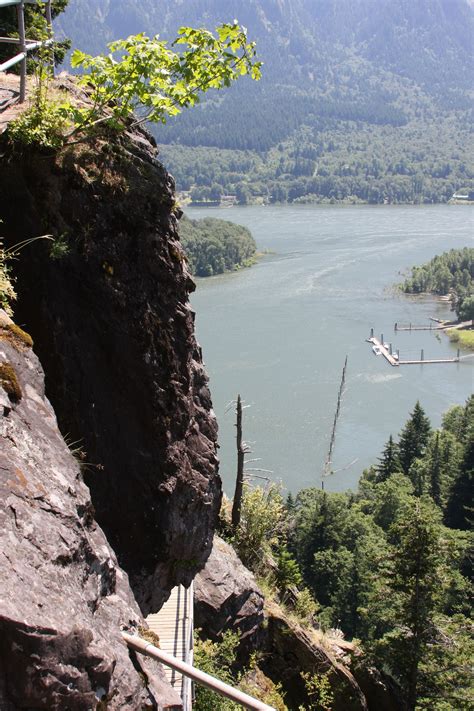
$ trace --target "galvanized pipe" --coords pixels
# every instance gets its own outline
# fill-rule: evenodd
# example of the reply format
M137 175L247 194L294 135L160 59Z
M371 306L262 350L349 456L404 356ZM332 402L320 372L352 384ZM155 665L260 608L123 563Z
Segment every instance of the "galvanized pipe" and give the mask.
M27 55L27 52L21 52L0 65L0 72L5 71L22 61ZM44 42L31 42L26 45L26 50L31 51L42 45L47 45L51 44L54 40L48 40Z
M204 685L217 693L230 699L253 711L275 711L275 709L215 678L185 663L137 636L122 632L122 636L126 642L128 646L136 651L151 657L176 670L200 684Z
M49 38L52 39L53 35L52 17L51 4L51 0L47 0L45 10L46 18L48 29ZM52 75L54 78L55 74L54 53L54 48L51 51L51 69Z
M22 0L17 7L18 28L19 32L20 48L24 56L21 62L22 66L21 67L20 90L19 102L23 103L26 96L26 74L27 70L26 45L26 41L24 17L24 3Z
M22 52L0 65L0 72L5 71L14 66L20 62L26 57L26 53Z
M38 41L30 39L26 39L26 50L30 51L42 45L47 45L52 44L54 40L50 39L43 41ZM10 38L0 37L0 43L7 43L17 45L21 44L19 38Z
M26 41L26 50L29 51L36 49L41 46L47 46L53 44L54 40L52 39L47 39L49 40L39 41Z
M0 0L0 7L14 6L17 5L21 4L22 0ZM25 4L36 4L38 0L23 0Z

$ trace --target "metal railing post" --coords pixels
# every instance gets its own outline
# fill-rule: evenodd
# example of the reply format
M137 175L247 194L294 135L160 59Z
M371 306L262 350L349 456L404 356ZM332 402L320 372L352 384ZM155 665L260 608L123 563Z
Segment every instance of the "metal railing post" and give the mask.
M19 100L20 104L24 102L26 95L26 84L27 62L26 40L24 14L24 2L22 0L17 7L17 13L20 47L20 51L25 54L21 62L20 94Z
M185 616L187 623L187 627L185 631L185 663L193 666L193 643L194 621L194 584L192 581L190 585L185 591ZM193 681L188 677L184 676L182 688L183 711L192 711L193 689Z
M48 31L49 39L53 38L52 14L51 5L51 0L47 0L45 9L47 25L48 25ZM55 77L55 71L54 48L54 44L51 47L51 68L52 76Z

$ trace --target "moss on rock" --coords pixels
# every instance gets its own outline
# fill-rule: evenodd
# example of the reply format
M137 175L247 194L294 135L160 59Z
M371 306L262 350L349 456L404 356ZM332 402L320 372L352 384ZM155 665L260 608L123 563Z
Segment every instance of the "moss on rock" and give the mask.
M3 388L12 402L16 403L20 401L22 397L22 393L20 385L14 369L9 363L2 363L0 366L0 384Z
M25 346L29 348L33 347L33 340L29 334L22 329L17 325L13 323L6 323L1 326L1 330L0 332L2 336L8 338L12 343L14 345L18 347L18 345Z

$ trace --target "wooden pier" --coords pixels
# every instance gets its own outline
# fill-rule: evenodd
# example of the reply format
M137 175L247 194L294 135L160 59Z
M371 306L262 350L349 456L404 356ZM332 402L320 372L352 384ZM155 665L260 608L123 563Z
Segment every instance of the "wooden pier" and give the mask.
M450 329L460 329L472 327L474 321L470 320L458 323L456 322L440 322L435 319L430 319L438 324L436 325L431 324L419 325L410 323L408 324L399 324L397 321L394 325L394 331L442 331Z
M391 366L399 366L400 363L397 357L390 353L388 349L384 346L383 342L379 341L376 337L372 336L366 340L373 345L380 349L380 354L384 356Z
M367 341L380 350L380 354L388 361L391 366L397 367L403 365L429 364L450 363L455 363L460 361L460 352L458 348L457 356L453 358L437 359L425 359L423 349L421 350L420 359L401 360L399 354L395 356L382 342L372 335Z

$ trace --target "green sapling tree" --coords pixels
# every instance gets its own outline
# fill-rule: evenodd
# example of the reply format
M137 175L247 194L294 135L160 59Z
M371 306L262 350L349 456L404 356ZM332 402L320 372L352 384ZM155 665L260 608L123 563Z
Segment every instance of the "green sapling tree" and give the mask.
M89 96L88 104L80 106L69 100L56 104L55 113L70 125L66 131L60 121L61 133L54 141L37 130L34 138L28 142L28 130L19 131L14 125L28 129L28 111L21 115L13 125L13 132L25 142L54 146L83 139L85 135L105 126L120 131L145 122L165 122L169 117L179 114L184 108L195 105L200 99L201 95L211 89L221 89L228 86L239 77L246 75L257 81L261 75L261 62L256 60L255 42L248 42L246 30L235 21L217 26L215 34L205 29L182 27L171 46L157 36L151 38L142 33L108 44L109 53L94 57L78 50L73 51L71 65L82 72L78 80ZM35 129L39 120L36 114Z

